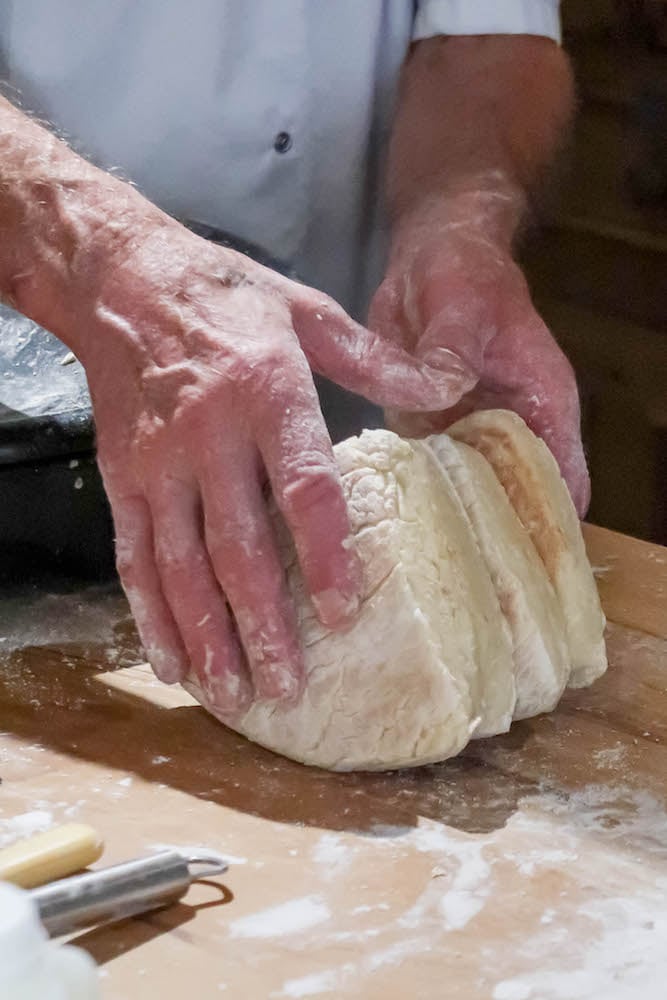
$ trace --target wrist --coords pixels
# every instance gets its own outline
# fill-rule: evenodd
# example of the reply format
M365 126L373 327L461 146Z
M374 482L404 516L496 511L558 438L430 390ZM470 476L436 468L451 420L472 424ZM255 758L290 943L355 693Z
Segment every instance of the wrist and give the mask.
M407 203L394 205L392 213L392 253L400 253L416 245L458 233L461 237L482 240L510 253L516 235L527 212L527 198L523 190L501 170L489 170L445 181L437 190L431 190Z
M168 219L130 186L79 160L76 168L68 175L67 170L57 170L49 177L20 177L3 199L3 208L7 206L4 246L0 258L0 293L3 299L56 334L80 356L90 333L92 316L100 287L110 268L122 257L124 250L148 229Z

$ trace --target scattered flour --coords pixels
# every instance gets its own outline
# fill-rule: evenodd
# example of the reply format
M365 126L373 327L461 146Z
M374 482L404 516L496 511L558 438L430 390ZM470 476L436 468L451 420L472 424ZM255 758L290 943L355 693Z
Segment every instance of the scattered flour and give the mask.
M115 586L91 586L74 594L51 594L35 590L4 596L0 604L0 663L5 655L24 648L49 646L65 648L75 645L108 646L110 661L115 644L114 625L129 621L130 614L127 602ZM132 662L138 662L136 656Z
M475 935L474 920L494 898L498 866L514 865L526 902L531 901L531 882L550 868L559 875L552 894L520 939L509 937L501 920L480 954L480 971L494 1000L633 1000L664 1000L667 967L667 814L662 803L646 791L593 783L569 795L547 790L524 796L504 829L485 834L468 834L431 820L420 820L416 827L374 828L374 850L390 852L399 865L402 853L417 851L432 858L431 878L417 890L415 901L401 914L382 913L382 904L370 901L349 910L349 929L322 927L319 919L310 925L317 928L309 937L304 919L302 946L336 949L348 941L363 944L363 952L352 959L311 975L286 980L272 998L296 998L328 994L339 996L381 968L452 947L443 933ZM310 856L323 867L354 863L356 850L353 835L322 834ZM260 926L268 936L280 936L281 907L276 907ZM573 877L580 887L580 901L562 888ZM642 866L637 847L655 856L655 866ZM352 919L367 913L372 923L356 928ZM622 756L611 747L610 762L619 764ZM519 974L502 976L502 969L523 970ZM512 849L502 845L506 830Z
M621 785L591 784L568 796L548 792L523 800L521 804L528 808L515 816L512 822L524 823L539 822L539 812L558 817L561 833L576 837L582 834L594 834L597 839L606 842L627 842L636 849L639 845L645 850L660 853L667 852L667 813L663 804L647 791Z
M609 748L599 750L593 753L593 758L598 769L613 767L617 767L618 765L623 763L627 755L627 749L620 744L615 747Z
M43 809L36 809L8 818L0 818L0 847L4 847L21 838L28 837L48 830L53 824L53 816L51 812Z
M312 860L324 869L324 878L329 879L339 877L345 869L349 867L353 857L354 848L344 842L340 835L332 833L325 833L319 839L312 851Z
M331 913L319 895L297 898L239 919L232 923L228 929L232 938L268 938L279 937L301 932L329 920Z
M445 928L449 930L462 928L482 910L490 893L490 885L489 881L490 867L484 860L479 844L473 843L460 844L456 853L459 867L454 876L450 888L444 895L440 903L440 911L443 915Z
M281 991L271 995L275 997L303 998L309 998L324 993L335 991L340 980L340 972L335 970L328 970L323 972L304 976L297 979L292 979L285 982Z
M493 1000L596 1000L604 995L605 1000L632 1000L664 997L667 977L667 914L664 907L664 885L649 898L644 892L637 900L628 897L597 900L582 907L579 912L593 921L595 934L592 941L568 962L562 960L559 967L549 959L546 948L538 969L497 983L492 994ZM536 947L540 943L539 934L530 939Z

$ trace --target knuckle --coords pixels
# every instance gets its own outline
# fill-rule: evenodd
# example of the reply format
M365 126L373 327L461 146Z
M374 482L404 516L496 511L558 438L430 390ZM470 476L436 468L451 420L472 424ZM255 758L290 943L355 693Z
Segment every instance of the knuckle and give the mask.
M215 532L207 531L206 536L206 546L212 562L218 574L233 562L234 554L234 546L231 539L228 536L228 531L226 528Z
M203 559L202 554L190 543L179 542L177 535L174 539L159 541L155 548L155 557L157 566L162 576L171 579L187 579L200 570Z
M300 458L298 464L288 463L283 472L283 482L279 492L280 505L289 518L298 518L318 508L341 506L343 502L339 478L332 461L320 453L312 453Z
M125 546L123 542L117 539L116 542L116 552L115 563L117 572L122 582L126 585L130 585L135 581L136 573L134 563L134 555L130 548Z
M236 521L229 520L219 531L207 533L207 548L211 559L219 572L222 571L226 577L236 578L238 575L245 574L245 568L249 562L262 557L262 550L254 525L250 524L243 525Z
M124 582L133 580L136 575L137 562L141 557L141 553L145 543L145 527L143 515L143 507L140 503L134 504L130 501L126 503L121 502L115 503L113 509L115 529L115 561L118 574Z
M241 356L248 367L254 370L263 370L276 365L284 364L294 352L294 336L289 321L285 322L281 320L280 323L276 322L275 326L268 326L262 334L248 340Z
M254 395L270 401L272 405L287 403L296 388L295 379L303 370L302 360L299 353L289 343L272 346L263 346L261 350L255 352L247 365L243 378L244 386Z

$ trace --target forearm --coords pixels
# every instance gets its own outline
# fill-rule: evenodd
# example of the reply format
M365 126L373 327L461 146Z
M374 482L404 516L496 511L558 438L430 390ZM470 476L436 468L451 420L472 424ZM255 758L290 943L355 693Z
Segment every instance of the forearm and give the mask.
M94 303L100 273L99 260L121 250L128 239L137 237L138 220L150 219L156 224L166 217L129 185L95 167L71 151L65 143L0 98L0 296L27 315L46 326L77 351L84 349L86 305Z
M431 38L417 43L405 63L389 157L388 186L389 207L395 226L438 205L455 219L459 213L480 215L493 236L510 241L558 148L571 117L574 102L572 77L566 55L551 40L530 36L497 36Z

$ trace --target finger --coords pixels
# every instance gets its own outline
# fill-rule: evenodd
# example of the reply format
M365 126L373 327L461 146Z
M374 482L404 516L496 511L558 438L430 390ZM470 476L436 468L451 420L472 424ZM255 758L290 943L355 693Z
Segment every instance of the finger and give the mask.
M527 400L517 399L515 409L533 431L544 440L557 461L562 475L569 488L575 507L580 517L584 518L590 502L590 480L579 428L580 422L578 398L571 398L571 394L564 388L562 393Z
M501 377L505 383L502 393L503 404L517 412L532 430L545 441L558 463L580 517L586 513L590 499L590 482L581 437L581 419L578 389L572 367L537 314L532 313L530 320L515 318L503 340L491 344L487 353L485 376L487 392L496 406ZM520 359L520 363L508 365L507 357ZM490 405L482 400L483 409Z
M578 395L573 374L568 363L562 356L546 360L536 368L530 361L530 353L525 351L521 364L512 365L514 374L506 377L507 382L519 381L516 374L520 373L520 384L514 386L482 381L472 392L466 394L454 408L434 413L426 413L385 410L385 421L388 428L407 438L422 438L431 434L441 433L458 420L475 410L496 409L511 409L523 418L534 433L543 439L558 462L561 473L567 484L579 516L584 517L590 501L590 481L580 434L580 416Z
M433 317L420 336L416 352L421 361L433 368L448 370L461 370L470 376L466 391L471 390L484 370L486 348L493 338L497 329L490 303L467 303L463 309L456 302L443 305Z
M187 656L173 616L163 593L155 560L152 523L148 504L142 496L117 500L110 495L116 534L116 564L147 658L159 679L167 683L174 683L184 679L188 671Z
M404 303L403 284L399 285L395 279L385 278L373 297L368 310L367 323L368 329L381 334L383 338L387 339L405 349L410 353L414 353L418 340L417 332L407 320L405 313Z
M194 486L171 479L150 495L154 526L156 560L162 587L186 649L191 667L200 684L218 711L236 713L248 706L252 696L251 686L244 667L242 655L226 603L217 581L204 543L199 498Z
M295 701L301 693L304 676L303 656L297 634L296 617L288 592L274 532L268 516L257 473L258 458L249 462L236 460L233 475L224 475L221 463L212 464L201 472L201 486L204 506L206 543L218 581L223 588L233 612L239 636L244 648L257 695L261 698Z
M475 382L467 368L453 355L445 366L439 356L437 367L428 361L411 356L396 342L371 331L350 319L341 307L329 299L315 300L309 290L309 297L295 300L292 307L292 321L301 345L311 367L320 374L382 406L419 410L441 409L454 404Z
M394 408L385 408L385 420L388 427L405 437L420 438L442 432L457 419L476 407L471 402L479 391L479 378L484 369L484 351L493 334L495 327L490 315L491 309L489 303L482 303L471 294L474 304L468 303L462 308L448 302L437 311L417 342L415 349L419 357L433 367L460 369L469 373L467 389L451 406L435 411L413 411Z
M358 608L362 582L360 564L352 543L348 513L342 490L339 470L320 410L316 393L305 359L301 357L291 364L290 377L280 370L276 372L271 387L272 410L270 417L255 429L256 438L277 504L293 537L304 578L319 617L323 624L333 627L350 618Z
M580 519L584 519L590 505L591 497L591 482L586 459L581 439L573 440L568 447L562 447L562 441L550 440L549 432L543 432L542 436L557 460L563 476L571 494L573 502Z

